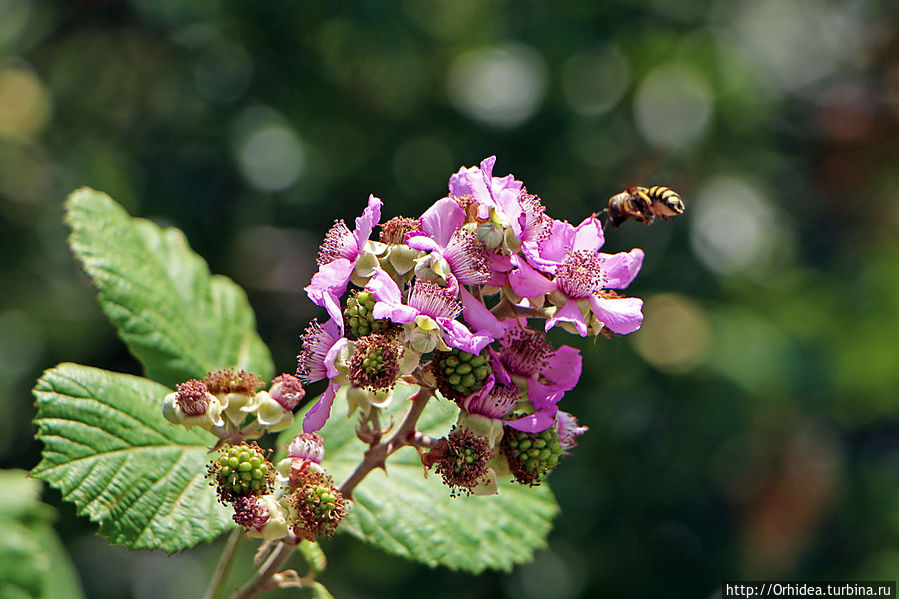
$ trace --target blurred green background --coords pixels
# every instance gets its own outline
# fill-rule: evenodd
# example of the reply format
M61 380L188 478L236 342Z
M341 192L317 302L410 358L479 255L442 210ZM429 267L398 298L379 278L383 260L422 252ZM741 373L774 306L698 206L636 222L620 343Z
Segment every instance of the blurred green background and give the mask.
M62 203L68 191L85 184L107 192L134 214L181 227L212 268L246 287L279 369L293 371L300 331L318 312L301 291L313 272L316 247L334 218L354 218L371 192L385 200L385 217L418 214L445 193L449 174L496 153L498 175L512 172L545 201L551 216L578 222L629 183L664 184L679 190L688 207L682 219L645 228L631 222L606 237L609 252L643 246L648 258L630 293L646 298L645 327L630 337L592 342L554 332L553 341L582 347L586 368L580 385L564 402L591 430L550 479L563 509L546 550L516 571L476 577L409 564L342 537L324 545L330 562L323 580L338 597L659 597L712 598L723 579L896 579L899 565L899 17L893 2L805 0L648 0L640 2L417 0L335 3L215 0L0 0L0 371L0 468L32 468L42 449L33 438L31 386L43 370L65 360L138 374L138 367L96 305L95 292L66 247ZM90 597L194 597L203 593L218 549L215 545L170 558L159 552L130 554L95 535L95 527L46 489L43 498L58 510L57 526Z

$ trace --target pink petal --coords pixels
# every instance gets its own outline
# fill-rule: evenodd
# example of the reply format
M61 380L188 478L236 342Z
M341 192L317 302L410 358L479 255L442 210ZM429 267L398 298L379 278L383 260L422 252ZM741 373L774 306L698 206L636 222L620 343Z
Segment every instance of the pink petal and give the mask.
M323 325L321 325L322 329L333 338L337 339L344 336L344 325L341 314L340 319L330 319Z
M313 407L306 415L303 422L303 430L307 433L315 432L321 429L328 419L334 399L336 395L337 386L330 383L326 390Z
M579 308L577 301L573 299L569 299L563 307L554 316L547 320L544 328L547 332L560 321L573 323L581 337L587 336L587 325Z
M607 281L605 287L609 289L623 289L630 285L640 270L642 265L644 254L643 250L636 248L628 252L622 252L611 255L601 254L603 261L601 267L606 277Z
M576 234L575 229L570 223L553 219L552 224L552 229L550 235L539 243L539 253L542 260L548 263L561 263L565 258L568 252L572 247L574 243Z
M463 196L467 195L474 196L474 190L473 181L482 182L479 167L468 167L470 168L461 167L458 172L452 175L449 180L449 191L452 195L459 196Z
M492 376L502 384L506 385L510 385L512 381L509 373L501 361L498 353L491 347L487 349L490 356L490 361L493 372Z
M336 366L336 361L342 349L348 344L348 340L342 336L331 347L325 355L324 362L328 378L331 379L338 376L339 372Z
M604 236L601 223L595 216L590 216L581 223L575 230L575 235L572 249L576 251L581 250L598 251L604 242Z
M310 284L304 288L311 301L317 305L325 308L331 317L338 321L342 321L341 310L338 299L344 294L355 265L347 259L340 258L325 265L321 266L318 272L313 276Z
M478 331L485 331L496 339L501 337L505 333L505 329L498 319L489 311L485 305L465 289L461 287L461 296L465 320Z
M373 308L372 313L374 319L387 319L397 323L406 323L414 321L416 317L421 314L418 310L412 307L401 304L392 304L385 302L377 302Z
M535 409L542 409L548 406L555 405L565 393L558 385L552 384L545 384L539 381L538 377L533 376L528 379L528 398Z
M603 298L595 295L590 298L593 315L615 334L627 334L635 331L640 328L643 318L642 311L643 300L638 298Z
M418 233L414 233L406 236L406 244L413 249L423 251L439 251L443 248L432 239L424 234Z
M423 232L432 239L442 248L446 247L453 233L465 223L465 212L457 202L450 198L443 198L430 207L420 218Z
M363 210L363 214L355 220L355 227L354 236L356 240L358 250L361 254L365 244L369 239L375 225L379 223L381 215L382 200L370 194L368 202L368 206Z
M525 261L518 256L512 256L512 263L517 268L509 274L509 281L516 294L525 298L535 298L540 297L556 289L556 284L537 272Z
M566 391L574 388L581 376L583 360L579 350L569 346L563 345L553 352L547 359L544 367L541 372L542 375L559 386L559 388Z
M387 272L380 268L375 268L374 273L365 287L369 291L380 301L395 304L401 304L401 293L397 284Z
M509 421L504 421L505 424L517 430L528 433L536 433L545 430L554 424L555 420L555 416L558 411L557 407L553 405L537 412L515 420Z
M342 310L339 297L327 292L323 292L320 297L324 304L324 307L332 320L338 321L342 321ZM315 300L313 300L316 304Z
M460 322L444 317L438 317L437 322L443 327L443 338L447 345L457 348L469 353L477 354L493 341L493 337L485 333L480 333L474 334Z

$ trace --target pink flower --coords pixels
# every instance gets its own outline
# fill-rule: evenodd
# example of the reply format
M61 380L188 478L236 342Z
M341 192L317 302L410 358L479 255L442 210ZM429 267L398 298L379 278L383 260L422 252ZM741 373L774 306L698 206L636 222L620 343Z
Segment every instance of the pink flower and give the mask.
M637 330L642 322L642 299L619 296L610 290L625 288L632 282L642 265L643 251L638 248L612 255L597 252L603 241L602 231L597 219L590 217L576 228L559 220L553 223L553 233L536 247L536 253L529 255L525 253L527 260L513 255L512 262L515 269L509 274L509 282L517 295L527 298L538 298L557 291L566 299L560 309L545 323L546 332L561 321L571 323L582 337L587 335L588 325L581 310L582 302L587 302L592 313L599 322L616 334L626 334ZM547 273L556 274L551 281L535 270L532 264Z
M339 299L345 292L354 270L374 227L380 220L382 201L371 194L367 206L360 217L355 220L355 230L350 232L344 220L336 221L327 234L319 252L318 260L319 270L313 277L310 285L304 289L314 304L325 308L334 320L340 317L341 309Z
M316 320L308 326L302 337L303 348L298 358L298 367L297 374L306 384L326 378L330 379L328 387L310 411L306 414L303 424L303 431L309 433L317 431L323 427L329 416L332 405L339 385L333 381L339 374L336 364L340 352L349 342L343 335L342 319L330 320L321 327Z
M413 231L406 237L406 244L415 250L435 252L445 259L449 266L452 274L458 282L467 285L486 283L490 278L487 259L487 250L478 240L476 234L471 230L462 228L465 221L465 212L457 202L451 198L443 198L437 202L421 216L421 231ZM450 281L450 288L457 288L456 281Z
M506 416L514 409L520 398L519 388L513 383L501 383L492 374L486 382L481 390L465 398L461 403L462 409L469 413L496 420L501 420L503 424L524 432L531 433L541 432L553 425L558 408L554 404L522 417L510 420L501 419Z
M521 209L518 197L523 184L510 174L504 177L493 177L493 169L496 159L495 155L481 161L480 167L462 168L449 179L449 192L457 197L470 196L478 205L478 216L482 219L487 219L492 209L504 216L508 220L510 225L519 229L516 234L520 233L520 226L518 220L521 213Z
M366 287L378 301L374 306L372 314L375 319L387 318L397 323L412 323L422 316L427 317L439 325L443 340L448 345L476 355L494 339L488 333L473 333L463 324L453 319L462 312L462 307L455 298L455 293L432 282L417 280L409 293L407 304L403 303L400 289L394 280L383 270L378 267Z

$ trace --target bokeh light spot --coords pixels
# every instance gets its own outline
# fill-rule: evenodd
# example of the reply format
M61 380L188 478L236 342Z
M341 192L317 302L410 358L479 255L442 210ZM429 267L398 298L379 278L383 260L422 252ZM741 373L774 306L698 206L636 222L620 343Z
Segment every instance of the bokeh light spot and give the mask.
M527 46L512 45L501 47L496 47L470 52L459 56L451 65L448 78L448 94L453 105L463 113L477 120L501 128L513 127L525 121L535 113L544 94L546 81L546 70L542 59L537 52Z
M702 77L694 71L679 63L669 63L656 68L645 77L640 84L635 96L635 121L640 132L647 141L657 147L672 149L693 141L703 132L711 116L713 99L710 89Z
M583 115L596 115L608 111L618 103L628 88L629 78L629 67L626 56L616 47L611 46L587 52L578 53L568 59L562 68L562 85L567 100L572 109Z
M0 137L15 139L29 139L41 132L49 120L51 101L46 89L40 80L32 71L14 66L0 67Z
M706 266L719 273L732 273L748 269L762 256L771 240L773 230L774 214L758 189L745 181L730 177L721 177L711 181L700 189L692 213L691 241L694 252Z
M297 182L305 170L306 160L306 151L301 141L297 135L276 112L265 108L253 108L246 111L238 120L235 152L241 172L250 184L263 191L271 192L287 189Z
M710 327L704 311L693 301L683 296L675 294L659 294L646 299L644 306L644 320L639 332L631 337L636 350L643 359L658 369L670 373L682 373L690 371L703 362L706 356L710 335Z

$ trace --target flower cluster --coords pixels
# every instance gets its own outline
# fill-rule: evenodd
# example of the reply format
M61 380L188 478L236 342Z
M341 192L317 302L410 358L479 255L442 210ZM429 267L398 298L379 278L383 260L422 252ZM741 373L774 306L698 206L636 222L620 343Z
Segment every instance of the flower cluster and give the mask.
M211 432L224 441L237 442L245 439L258 437L265 432L276 432L286 429L294 420L293 412L305 395L305 391L300 380L292 374L283 374L274 379L268 391L258 390L264 384L257 375L241 370L236 372L230 369L210 373L202 380L192 379L177 385L176 391L164 397L162 409L164 417L173 424L184 426L189 429L196 426Z
M323 439L315 433L302 433L293 440L288 448L286 457L275 466L267 459L267 455L254 442L223 447L207 470L221 502L234 508L233 520L242 527L248 535L269 540L279 539L295 543L302 539L312 540L332 536L347 510L347 504L321 465L324 454Z
M554 347L545 336L555 326L581 336L630 333L640 328L642 300L619 294L632 282L642 265L642 249L608 255L600 251L604 241L603 226L595 215L576 225L549 217L541 201L511 175L493 176L494 156L475 167L461 169L450 177L448 191L418 218L398 216L381 223L382 201L372 195L353 229L338 220L327 234L318 256L318 270L305 290L311 300L326 310L329 320L310 324L303 335L297 374L304 383L327 380L325 392L304 418L303 429L310 434L324 427L338 389L366 390L377 410L386 393L400 380L435 389L461 409L454 431L431 445L422 462L435 468L455 493L496 493L496 479L509 475L522 484L538 484L585 430L572 415L558 409L561 398L578 383L582 366L580 351L568 346ZM379 241L371 237L380 224ZM545 321L532 329L534 320Z

